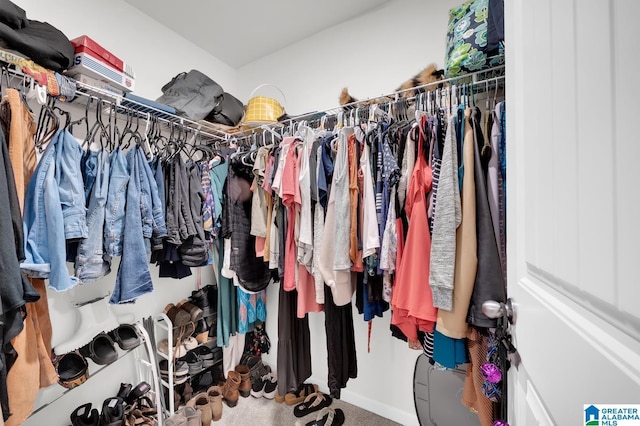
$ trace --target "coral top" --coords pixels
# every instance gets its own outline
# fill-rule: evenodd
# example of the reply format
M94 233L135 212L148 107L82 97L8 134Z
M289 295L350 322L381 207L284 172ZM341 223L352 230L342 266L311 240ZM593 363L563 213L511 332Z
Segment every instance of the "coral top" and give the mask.
M427 217L427 208L426 195L432 188L432 171L427 163L423 153L423 138L421 133L419 140L418 157L411 176L406 198L405 208L409 221L409 226L401 261L398 269L392 297L392 324L397 325L410 340L418 340L417 331L421 330L427 332L433 331L435 322L437 318L437 310L433 305L431 289L429 283L429 272L431 241Z

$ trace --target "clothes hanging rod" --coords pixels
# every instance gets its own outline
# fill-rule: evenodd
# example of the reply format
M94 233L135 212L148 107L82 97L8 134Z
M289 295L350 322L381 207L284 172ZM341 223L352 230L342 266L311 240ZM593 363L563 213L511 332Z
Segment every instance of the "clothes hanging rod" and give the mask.
M211 128L200 123L172 114L149 105L144 104L114 93L77 81L77 88L83 90L77 90L75 94L101 100L115 106L132 112L139 115L142 119L150 116L148 115L154 115L160 121L170 126L180 125L182 127L196 131L198 135L214 141L224 142L227 138L227 134L219 130ZM140 109L127 105L122 105L123 100L131 104L138 106ZM101 96L93 94L96 93Z
M305 120L306 117L329 115L335 115L348 109L356 109L358 105L375 103L376 99L381 101L377 104L383 104L395 101L401 94L414 91L426 91L430 88L437 89L446 84L456 83L459 84L470 84L476 86L492 84L496 84L505 79L505 65L495 67L437 81L393 92L388 94L356 101L321 111L316 111L290 118L281 122L265 124L270 129L286 127L298 121ZM267 130L263 126L240 130L227 135L234 138L241 139L248 137L255 133L263 133ZM414 100L415 96L407 98L402 98L406 100Z
M152 115L156 117L162 122L169 126L174 125L180 125L185 128L189 128L197 132L198 135L209 141L214 141L223 142L228 139L227 133L201 122L197 122L186 118L177 116L149 105L141 103L121 95L93 86L83 83L74 79L63 76L76 84L76 96L83 96L101 100L114 105L119 108L135 113L141 118L146 118ZM34 77L24 72L17 64L4 61L0 61L5 71L13 77L22 79L25 83L35 81ZM63 101L65 103L72 104L75 98ZM126 101L129 105L123 105L122 101Z

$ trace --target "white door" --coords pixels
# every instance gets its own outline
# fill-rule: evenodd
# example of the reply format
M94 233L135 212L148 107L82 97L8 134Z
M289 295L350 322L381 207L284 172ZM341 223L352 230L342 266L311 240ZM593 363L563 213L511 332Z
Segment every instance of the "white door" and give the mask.
M505 0L505 15L507 50L507 121L508 179L507 187L509 296L515 301L517 313L513 339L523 361L517 370L512 367L510 379L511 425L586 425L583 404L640 404L640 131L640 0Z

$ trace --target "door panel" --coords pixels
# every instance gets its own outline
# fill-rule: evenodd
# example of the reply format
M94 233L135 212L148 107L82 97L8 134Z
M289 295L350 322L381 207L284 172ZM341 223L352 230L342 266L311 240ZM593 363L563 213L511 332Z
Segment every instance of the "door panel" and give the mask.
M640 2L629 0L587 2L571 0L505 1L507 53L508 257L508 292L517 307L517 322L513 328L514 338L522 359L521 367L510 372L511 419L517 425L582 424L584 403L639 403L640 390L640 288L638 276L640 261L640 192L637 179L640 143L633 131L640 103L640 85L635 81L639 63L636 33Z
M633 130L640 117L638 115L640 101L637 86L638 61L637 54L633 53L638 51L637 43L629 35L629 28L637 28L638 24L636 18L640 12L640 5L634 2L613 1L614 19L617 25L613 28L616 42L614 46L613 64L615 99L614 130L617 141L615 153L615 196L618 202L638 194L638 159L640 159L640 143L638 143L638 133ZM619 229L616 249L617 255L617 277L620 282L632 284L638 282L638 264L640 248L640 228L637 223L640 216L640 204L636 199L625 203L624 208L617 208L615 220ZM640 285L625 285L620 287L617 300L619 308L625 312L638 317L640 310L638 306L640 298ZM636 64L630 64L629 56L633 56Z

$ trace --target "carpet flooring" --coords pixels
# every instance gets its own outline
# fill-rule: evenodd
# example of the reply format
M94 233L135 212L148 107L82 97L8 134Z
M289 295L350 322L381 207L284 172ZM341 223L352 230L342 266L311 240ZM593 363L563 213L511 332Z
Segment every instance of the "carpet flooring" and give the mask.
M214 424L219 425L248 426L304 426L308 423L314 421L318 412L299 418L295 417L293 413L293 406L288 405L263 398L255 398L251 397L241 398L233 409L223 404L223 412L221 420ZM394 426L400 424L340 400L334 400L331 406L334 409L342 409L345 415L345 426Z

